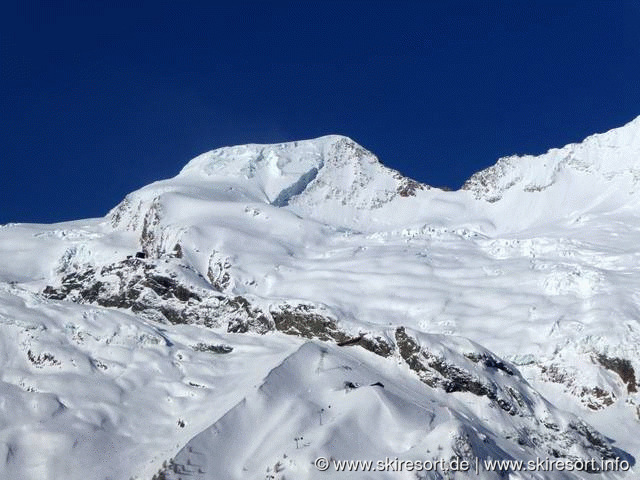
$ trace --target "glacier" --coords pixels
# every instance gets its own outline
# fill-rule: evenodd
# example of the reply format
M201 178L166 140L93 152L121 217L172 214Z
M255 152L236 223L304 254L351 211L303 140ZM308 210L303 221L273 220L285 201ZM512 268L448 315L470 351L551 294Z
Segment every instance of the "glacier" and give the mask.
M640 451L640 286L638 245L640 241L640 116L624 126L537 156L511 156L472 176L459 191L446 191L415 181L383 165L374 154L347 137L336 135L282 144L223 147L194 158L173 178L157 181L128 195L104 217L48 225L15 223L0 226L0 479L213 479L398 478L629 479L637 476ZM610 471L348 472L318 471L313 461L319 457L342 460L395 458L414 461L460 458L473 462L491 459L619 460L629 467Z

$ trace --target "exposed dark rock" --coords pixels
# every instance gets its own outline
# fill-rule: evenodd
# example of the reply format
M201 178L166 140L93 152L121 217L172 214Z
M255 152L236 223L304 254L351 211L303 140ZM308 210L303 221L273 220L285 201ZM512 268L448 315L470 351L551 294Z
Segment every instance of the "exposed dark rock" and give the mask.
M396 348L390 343L381 337L379 336L374 336L367 335L362 337L358 344L363 348L377 355L384 357L388 357L392 355Z
M307 338L314 338L325 341L334 341L338 343L347 341L351 338L339 329L335 320L314 312L313 307L306 305L300 305L292 306L286 305L277 310L273 310L270 312L275 324L275 329L286 334L299 336Z
M485 382L476 378L470 373L455 365L448 363L443 359L425 351L423 355L428 366L432 368L442 375L444 380L440 382L440 386L448 393L455 392L469 392L478 396L485 396L494 401L504 410L513 416L517 410L510 402L503 398L498 398L497 393L497 388L494 384Z
M197 323L212 327L221 325L228 322L230 331L255 331L261 333L274 329L266 315L258 309L252 307L248 301L241 297L226 297L205 286L196 286L181 276L181 271L188 268L159 262L152 259L128 258L117 263L106 265L97 270L92 267L79 268L63 274L58 287L49 285L43 291L43 296L53 300L64 300L80 303L96 304L104 307L127 309L157 321L166 321L173 324L186 323Z
M202 342L192 346L192 350L203 352L209 352L217 354L227 354L233 351L233 347L224 344L216 345L206 344Z
M619 375L622 380L627 386L628 393L633 393L637 392L637 386L635 372L630 361L626 359L608 357L605 355L601 354L597 356L598 362L603 366Z
M46 352L36 355L30 350L27 351L27 356L31 363L37 367L37 368L41 368L45 366L53 366L60 365L61 362L54 357L51 353Z
M338 346L348 346L357 345L380 356L389 357L395 350L394 346L386 341L380 336L373 337L362 334L338 343Z
M197 301L201 301L200 295L190 290L183 285L179 284L176 280L162 275L152 274L142 280L141 285L148 287L161 297L165 299L175 298L183 302L193 299Z
M597 386L590 389L584 386L580 397L586 396L588 398L594 398L599 400L598 402L586 400L585 405L592 410L600 410L615 403L615 395Z
M464 356L475 363L479 363L483 364L486 368L496 369L500 370L511 376L514 375L514 371L509 367L501 360L496 357L486 354L466 353Z
M550 365L541 365L540 367L543 380L564 385L570 393L574 395L588 408L592 410L601 410L615 403L616 397L614 393L606 390L598 386L592 386L578 385L573 375L557 366L552 364Z
M397 193L402 197L408 197L415 196L417 191L422 190L426 187L422 184L410 178L404 177L398 174L396 178L400 180L400 182L397 188Z
M179 244L181 243L176 243L174 247L172 252L172 256L175 258L179 258L179 259L183 258L183 250L181 245Z
M273 323L271 322L260 308L253 307L247 299L241 296L238 296L224 299L223 303L233 317L229 322L226 329L230 333L246 333L250 331L263 334L274 329Z
M422 363L419 356L421 351L419 344L410 336L406 332L405 327L398 327L395 332L395 339L401 356L411 369L419 374L427 371L426 367ZM426 384L430 383L424 380Z
M564 384L568 384L572 380L570 376L566 372L561 370L555 365L543 365L540 367L542 375L545 379L554 383Z
M354 345L358 344L362 339L363 337L361 334L360 336L352 338L350 338L344 341L340 342L336 344L341 347L347 346Z
M62 292L55 289L53 286L47 285L43 291L43 295L48 298L54 300L64 300L66 297L65 293Z
M601 434L585 423L581 421L576 421L569 424L568 427L572 430L578 432L581 436L585 437L591 446L597 449L604 459L611 459L616 458L616 455L608 442Z
M468 392L478 396L485 396L496 403L499 407L511 415L515 415L518 410L511 400L499 394L497 386L491 382L477 378L472 374L459 366L449 363L442 358L421 347L415 339L407 334L404 327L398 327L395 332L396 342L401 356L410 368L415 371L423 382L434 388L440 388L448 393L461 392Z

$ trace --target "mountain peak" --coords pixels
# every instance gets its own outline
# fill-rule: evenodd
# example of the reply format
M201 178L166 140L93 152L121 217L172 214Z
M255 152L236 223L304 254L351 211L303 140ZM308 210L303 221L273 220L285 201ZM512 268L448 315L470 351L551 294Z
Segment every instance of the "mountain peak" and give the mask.
M640 203L640 116L623 127L589 137L582 142L551 150L540 156L514 156L502 158L493 166L473 175L458 192L444 192L419 183L383 165L375 155L348 137L335 135L279 144L252 144L220 148L201 155L190 161L176 177L151 184L131 194L108 215L114 227L141 231L162 213L163 222L186 226L195 223L195 212L208 212L216 205L228 207L233 203L244 209L276 212L268 209L281 208L299 217L335 227L367 232L418 224L452 225L485 233L521 230L535 224L557 221L575 221L588 213L612 211L622 207L634 207Z
M112 225L126 225L127 229L140 228L146 211L154 205L153 210L174 210L171 206L185 201L232 202L267 204L273 207L286 207L297 215L331 225L348 228L359 228L370 223L372 210L379 210L396 198L413 196L427 187L381 164L375 155L347 136L329 135L314 139L275 144L251 144L219 148L203 154L190 161L176 177L151 184L131 194L110 213ZM184 214L185 210L177 209L176 219ZM183 199L176 204L176 195ZM390 213L379 217L394 217Z
M275 144L251 144L218 148L194 158L183 168L178 177L205 179L209 181L224 180L235 180L256 185L263 193L267 202L275 206L286 206L292 197L301 193L316 177L321 170L343 170L351 168L359 169L359 164L378 164L378 158L349 138L339 135L329 135L313 139Z
M375 155L348 137L340 135L329 135L314 139L269 145L252 144L216 149L193 159L184 167L177 178L194 178L216 181L233 179L258 188L264 195L264 201L278 207L289 206L311 210L320 203L358 210L376 208L397 196L411 196L423 186L382 165Z
M473 175L463 186L463 190L469 190L479 199L495 202L501 199L508 192L540 192L556 185L564 185L565 188L588 184L601 193L609 190L612 183L617 184L613 190L622 189L630 193L635 192L640 180L640 116L623 126L603 133L591 135L579 143L572 143L560 148L554 148L539 156L528 155L503 157L494 165Z
M200 155L188 162L186 166L180 172L179 176L196 175L207 177L238 176L249 178L254 178L263 173L279 176L312 167L321 168L324 162L324 158L331 149L338 150L342 147L350 145L361 147L348 137L339 135L328 135L312 139L272 144L251 144L221 147Z

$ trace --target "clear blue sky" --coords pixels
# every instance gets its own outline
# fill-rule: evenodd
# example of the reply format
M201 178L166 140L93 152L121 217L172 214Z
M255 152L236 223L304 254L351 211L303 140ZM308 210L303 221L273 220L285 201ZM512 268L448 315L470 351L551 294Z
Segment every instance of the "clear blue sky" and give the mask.
M399 1L227 2L120 2L15 0L3 3L0 26L0 222L49 222L103 215L127 193L155 180L172 176L193 156L219 146L251 142L270 143L340 133L351 137L377 154L384 163L422 182L458 188L473 172L493 164L498 157L515 153L538 153L623 124L640 114L640 4L635 1L466 1Z

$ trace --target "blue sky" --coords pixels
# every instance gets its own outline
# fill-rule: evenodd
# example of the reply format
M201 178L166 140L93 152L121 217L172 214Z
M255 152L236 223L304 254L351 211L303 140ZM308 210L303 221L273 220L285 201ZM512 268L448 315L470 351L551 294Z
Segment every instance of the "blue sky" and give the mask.
M219 146L243 143L271 143L337 133L348 135L377 154L383 163L425 183L458 188L471 174L494 163L498 157L516 153L539 153L624 124L640 114L640 5L636 2L596 1L405 1L227 2L94 2L90 1L40 2L14 0L3 8L0 35L0 222L50 222L103 215L129 192L155 180L175 175L191 157Z

